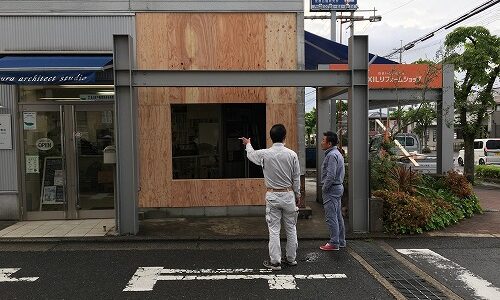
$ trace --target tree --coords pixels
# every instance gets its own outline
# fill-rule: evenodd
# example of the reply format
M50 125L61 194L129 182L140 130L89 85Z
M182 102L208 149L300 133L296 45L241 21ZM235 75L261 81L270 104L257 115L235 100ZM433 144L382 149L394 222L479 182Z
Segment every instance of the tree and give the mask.
M465 146L464 171L465 176L472 182L474 181L474 140L479 134L488 109L493 107L494 103L492 92L493 85L499 76L500 68L500 38L491 34L486 28L479 26L474 27L460 27L447 35L445 40L446 54L445 61L454 64L461 77L455 80L455 110L457 129L462 132Z
M423 147L424 149L428 148L428 141L429 137L428 132L428 128L436 119L437 115L436 111L435 104L429 101L424 100L417 109L411 108L403 113L402 119L405 124L416 124L414 129L414 133L420 136L423 143Z
M311 140L311 135L312 135L317 132L316 127L316 109L315 107L309 112L305 113L305 131L307 136L307 140L309 144Z

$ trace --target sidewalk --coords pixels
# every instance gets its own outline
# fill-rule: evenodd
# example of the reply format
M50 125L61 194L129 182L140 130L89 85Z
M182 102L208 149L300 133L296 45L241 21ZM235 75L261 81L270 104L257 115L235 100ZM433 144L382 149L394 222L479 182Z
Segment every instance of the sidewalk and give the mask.
M96 235L68 236L53 236L49 238L41 238L32 233L30 238L0 238L0 241L47 241L60 240L69 241L73 240L84 241L144 241L169 240L268 240L267 226L264 216L258 217L204 217L184 218L148 219L140 221L139 233L135 236L117 236L113 234L114 230L110 224L107 228L108 234L104 236L96 229ZM476 215L469 219L462 220L459 224L449 227L444 230L424 233L428 236L475 236L500 237L500 186L490 185L486 186L476 186L474 189L480 200L481 205L484 211L483 215ZM297 227L299 240L327 240L329 235L325 222L322 204L315 202L316 196L315 178L306 177L306 205L312 209L312 219L299 219ZM359 234L347 234L348 239L385 237L389 238L397 236L380 233ZM0 222L0 230L13 223L11 222ZM94 226L102 231L101 222ZM114 220L103 220L105 221L114 223ZM13 226L19 226L22 221ZM82 220L82 224L87 224ZM79 231L77 227L74 231Z

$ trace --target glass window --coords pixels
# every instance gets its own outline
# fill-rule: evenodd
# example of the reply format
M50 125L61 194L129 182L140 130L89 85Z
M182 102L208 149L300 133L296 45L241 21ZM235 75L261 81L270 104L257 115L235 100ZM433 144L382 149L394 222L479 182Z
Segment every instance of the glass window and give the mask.
M413 137L406 137L406 146L413 146L415 145L415 141Z
M474 142L474 149L482 149L483 147L483 142L481 141L476 141L478 142Z
M500 140L488 140L486 143L486 148L490 150L500 150Z
M266 113L265 104L191 104L185 105L171 105L172 128L173 178L180 179L244 178L260 178L264 176L260 167L248 161L244 148L239 138L243 136L251 138L253 147L258 150L266 147L265 117Z
M72 85L50 86L38 86L34 85L32 86L20 86L19 102L22 103L58 101L114 101L114 85Z

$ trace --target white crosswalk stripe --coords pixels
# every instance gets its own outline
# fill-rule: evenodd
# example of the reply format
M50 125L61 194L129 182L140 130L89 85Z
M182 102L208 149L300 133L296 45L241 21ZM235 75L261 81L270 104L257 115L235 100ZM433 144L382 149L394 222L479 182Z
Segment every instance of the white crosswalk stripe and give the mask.
M456 263L429 249L396 249L400 253L408 256L417 261L424 261L439 269L448 270L456 280L462 282L473 292L475 296L481 299L500 299L500 289L496 287L491 283L484 279L478 276Z

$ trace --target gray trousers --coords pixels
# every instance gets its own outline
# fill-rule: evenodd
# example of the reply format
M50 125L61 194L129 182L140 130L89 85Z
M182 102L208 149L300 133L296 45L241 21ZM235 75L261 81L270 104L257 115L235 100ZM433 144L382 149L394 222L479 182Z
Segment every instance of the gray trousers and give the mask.
M323 192L323 203L325 212L326 222L329 228L330 236L329 244L337 246L346 246L345 235L345 230L341 207L341 200L344 189L342 185L337 185L339 186L334 186L326 192Z
M281 250L280 239L281 220L282 218L287 238L286 249L286 257L288 261L295 261L298 244L296 226L298 214L298 208L295 203L295 197L294 192L266 192L266 221L268 225L269 235L269 250L270 262L274 264L281 262Z

